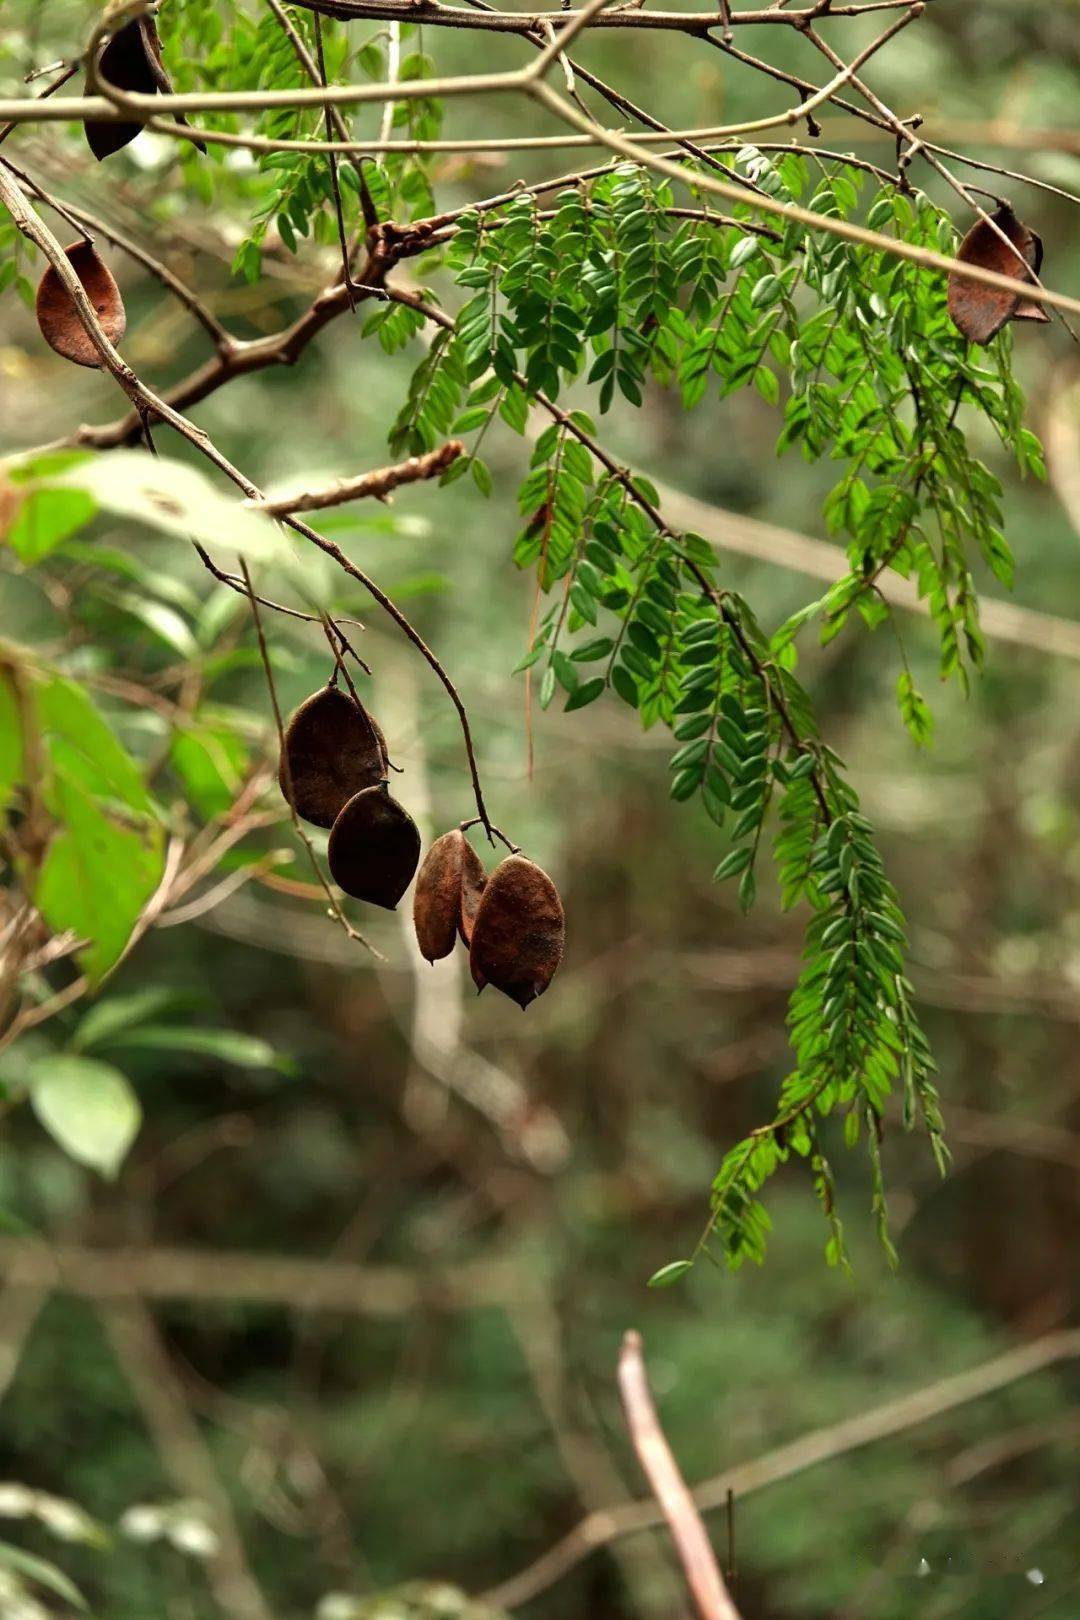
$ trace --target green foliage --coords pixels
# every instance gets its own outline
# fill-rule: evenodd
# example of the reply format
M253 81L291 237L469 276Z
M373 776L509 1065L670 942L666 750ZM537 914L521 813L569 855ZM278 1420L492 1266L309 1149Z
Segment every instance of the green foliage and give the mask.
M56 829L35 872L31 871L33 900L54 931L78 939L81 965L91 983L97 983L121 957L144 906L160 880L163 867L163 837L160 818L137 767L82 688L54 671L24 662L16 649L0 645L0 688L8 723L8 795L21 786L31 817L49 816Z
M58 1054L40 1059L31 1068L29 1076L30 1097L36 1114L47 1130L73 1158L110 1178L115 1177L139 1128L142 1109L126 1077L113 1066L82 1056Z
M873 1212L887 1244L879 1139L889 1092L903 1090L907 1123L920 1117L943 1164L931 1055L910 1004L904 918L841 762L820 736L809 696L796 677L798 634L813 619L828 642L857 614L873 629L889 615L877 582L888 568L916 581L937 629L941 673L966 683L983 658L974 570L981 565L1008 586L1014 565L1002 531L1000 482L969 448L968 425L987 428L1027 474L1043 475L1039 444L1025 428L1006 335L975 353L949 321L944 280L888 253L795 224L764 224L748 204L719 215L696 185L700 162L685 160L685 189L627 162L437 217L420 269L447 268L464 301L451 317L427 288L377 304L362 326L391 355L414 343L429 316L436 332L413 371L388 437L395 454L422 454L453 432L471 441L445 475L490 496L494 478L482 454L502 425L526 435L533 406L544 415L519 492L515 562L535 573L540 604L521 670L536 670L538 705L585 709L610 692L672 738L670 798L702 807L718 838L716 881L734 881L742 910L753 907L770 849L783 904L807 910L805 962L787 1014L796 1066L781 1088L774 1116L728 1152L714 1181L708 1232L731 1265L763 1257L768 1220L760 1192L792 1154L805 1162L829 1224L828 1258L844 1261L827 1137L867 1145ZM676 390L686 410L750 387L779 414L777 451L836 465L823 520L845 539L850 572L770 634L720 578L710 546L667 525L654 489L604 450L596 426L620 401L639 408L651 386ZM17 505L7 540L24 565L67 554L95 509L124 513L175 535L211 544L228 522L231 546L288 570L290 554L273 527L221 497L191 469L120 451L71 466L29 465L14 473ZM424 82L436 69L412 26L358 40L331 20L292 10L289 21L196 0L170 9L166 38L181 84L289 90L307 81L301 54L325 51L329 76ZM144 850L81 782L58 782L45 795L64 828L49 844L35 894L51 923L85 932L84 964L97 980L119 958L160 865L160 827ZM952 221L928 196L864 163L746 146L719 159L725 170L768 196L946 253L957 243ZM242 205L250 222L233 268L255 282L272 225L286 252L338 241L332 168L319 153L261 153L252 171L232 173L217 151L191 184ZM168 761L190 807L202 818L224 814L250 758L242 723L206 697L169 737ZM367 221L434 216L430 160L395 152L381 161L338 164L346 232ZM137 565L102 557L109 603L181 660L201 660L216 627L194 620L190 603L134 588ZM383 130L425 141L440 133L441 108L424 95L395 104ZM255 133L290 142L325 132L319 107L265 109ZM917 744L931 741L933 719L902 650L896 696L903 724ZM104 913L105 873L122 863L121 906Z
M749 208L719 219L705 206L680 210L671 184L625 163L555 193L529 192L459 215L446 262L469 297L452 324L442 324L414 376L390 441L395 449L426 450L449 431L477 434L466 469L486 493L478 446L499 415L521 433L531 398L547 411L518 498L524 521L513 555L551 596L519 669L537 668L542 709L561 691L568 711L587 706L609 689L638 712L644 727L665 723L679 745L671 760L671 798L697 801L728 842L715 877L736 880L743 910L754 904L763 831L775 816L774 854L783 903L809 906L805 964L787 1018L798 1065L782 1087L775 1117L729 1151L714 1181L704 1248L715 1238L730 1265L763 1258L769 1219L758 1194L791 1154L805 1161L829 1225L828 1260L846 1261L821 1125L835 1118L849 1147L866 1136L874 1212L889 1254L879 1146L886 1099L900 1085L908 1124L921 1117L941 1167L945 1162L932 1059L912 1007L903 916L839 758L820 740L809 697L794 676L798 630L820 617L823 642L840 632L855 607L871 628L888 615L875 583L885 568L915 577L939 632L942 675L967 675L983 658L973 571L976 554L1002 583L1011 583L1012 560L1001 530L1000 483L969 450L961 410L981 416L1026 472L1044 473L1036 440L1021 426L1022 400L1009 366L1009 338L997 338L986 359L970 351L947 317L943 282L892 256L791 226L780 232L754 224ZM709 546L665 526L653 489L608 459L588 414L556 405L569 384L592 391L601 416L619 395L638 406L649 383L678 388L686 409L751 385L783 414L777 449L838 462L842 473L824 503L825 522L847 535L851 573L767 637L746 604L720 586ZM770 158L749 146L733 158L733 169L771 194L843 220L865 210L869 225L911 243L952 251L953 224L925 195L880 184L866 207L866 173L849 163ZM929 742L933 718L905 663L897 688L901 718L916 743Z

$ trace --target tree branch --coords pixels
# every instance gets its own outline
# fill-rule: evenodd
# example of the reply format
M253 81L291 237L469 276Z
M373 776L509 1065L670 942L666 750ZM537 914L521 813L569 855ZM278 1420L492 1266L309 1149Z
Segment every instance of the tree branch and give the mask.
M250 502L257 509L273 517L284 517L293 513L320 510L363 498L372 497L384 501L388 500L393 490L403 485L438 477L466 451L461 440L450 440L430 452L411 457L400 463L376 469L352 479L340 479L320 489Z
M618 1365L619 1388L631 1438L640 1463L670 1531L699 1620L741 1620L728 1591L696 1505L686 1485L658 1419L645 1371L642 1338L636 1331L626 1332Z
M693 1501L703 1513L726 1507L729 1491L740 1497L785 1481L815 1467L922 1424L1055 1365L1080 1357L1080 1328L1056 1332L831 1425L818 1428L751 1461L737 1465L699 1484L692 1492ZM527 1603L561 1579L596 1550L622 1536L654 1529L664 1518L653 1502L641 1502L587 1514L577 1526L527 1568L482 1595L482 1601L510 1610Z

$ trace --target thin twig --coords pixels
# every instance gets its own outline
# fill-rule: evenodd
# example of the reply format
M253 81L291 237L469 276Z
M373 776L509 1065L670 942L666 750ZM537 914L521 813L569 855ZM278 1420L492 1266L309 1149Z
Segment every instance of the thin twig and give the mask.
M624 1338L618 1365L618 1381L627 1423L635 1451L669 1529L699 1620L741 1620L726 1586L699 1511L687 1487L660 1424L652 1398L645 1369L641 1335L629 1330Z

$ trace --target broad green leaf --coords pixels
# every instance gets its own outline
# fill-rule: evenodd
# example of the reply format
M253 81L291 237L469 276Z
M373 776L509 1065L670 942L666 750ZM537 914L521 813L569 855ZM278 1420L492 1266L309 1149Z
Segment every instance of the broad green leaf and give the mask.
M39 1061L31 1072L30 1091L32 1106L41 1123L72 1158L113 1180L138 1131L142 1116L139 1102L127 1078L114 1066L74 1054L56 1053Z
M133 827L104 810L83 791L82 785L58 773L53 786L53 809L62 826L48 847L35 890L34 901L54 932L72 931L89 942L80 953L79 962L93 985L98 983L121 957L143 908L159 883L163 868L163 840L160 827L148 822Z
M235 800L247 763L247 753L236 732L223 725L204 725L176 731L170 747L170 760L182 781L192 803L202 816L209 818L227 809Z
M10 671L0 666L0 811L5 807L22 772L23 754L22 723L13 677Z
M161 602L143 598L133 593L124 593L119 600L125 611L137 618L160 639L184 660L191 660L197 657L199 650L195 637L187 623L175 609Z
M36 714L43 742L50 754L55 767L97 796L116 799L142 815L152 814L153 805L137 766L119 742L91 700L79 685L63 676L53 675L38 682L35 692Z
M65 539L87 523L94 515L97 509L94 498L81 489L44 487L30 492L22 501L6 537L8 543L25 564L37 563Z
M118 1034L155 1016L167 1008L174 1008L183 998L173 991L161 988L150 988L119 996L112 995L95 1003L81 1019L72 1038L72 1050L83 1051L91 1047L109 1044Z
M143 1025L122 1030L110 1044L129 1050L156 1050L203 1055L246 1068L270 1068L287 1069L291 1067L289 1060L282 1057L266 1040L234 1030L191 1027L184 1025Z
M225 494L200 471L175 460L150 456L146 451L118 449L76 465L61 480L68 487L88 492L102 509L185 540L196 539L258 561L289 563L293 555L286 539L273 521L245 505L239 493Z

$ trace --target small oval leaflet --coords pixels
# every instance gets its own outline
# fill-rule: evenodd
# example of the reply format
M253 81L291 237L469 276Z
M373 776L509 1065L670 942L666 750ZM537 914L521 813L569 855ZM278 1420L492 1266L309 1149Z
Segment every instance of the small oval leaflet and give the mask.
M472 922L486 881L483 865L461 829L453 829L440 837L431 846L420 869L414 896L414 925L421 954L431 963L450 955L459 934L468 945Z
M375 786L386 778L386 746L375 720L349 694L328 685L306 699L291 717L285 732L285 745L277 776L283 796L291 803L302 818L320 827L331 828L346 802L363 789Z
M39 283L36 298L36 316L42 336L57 353L79 365L91 368L101 368L101 359L80 317L74 301L54 268L50 264ZM104 261L89 240L79 240L63 250L98 317L103 332L112 344L118 343L126 330L126 312L117 283Z
M328 845L328 864L333 879L343 891L353 897L391 910L395 909L416 871L420 850L420 836L416 823L382 785L364 789L349 799L334 822Z
M479 991L489 982L524 1008L547 989L562 958L565 935L564 911L553 881L536 864L519 855L509 855L494 870L480 898L471 939L470 970Z
M1019 220L1008 205L1004 204L991 217L993 224L980 218L966 234L957 252L958 260L1022 280L1033 281L1041 267L1043 252L1042 239ZM955 326L970 341L986 346L1009 319L1044 322L1050 319L1039 303L1005 291L967 280L953 273L948 280L948 312ZM1009 240L1003 241L999 231Z

